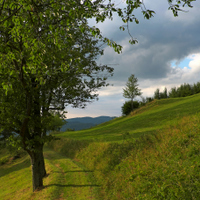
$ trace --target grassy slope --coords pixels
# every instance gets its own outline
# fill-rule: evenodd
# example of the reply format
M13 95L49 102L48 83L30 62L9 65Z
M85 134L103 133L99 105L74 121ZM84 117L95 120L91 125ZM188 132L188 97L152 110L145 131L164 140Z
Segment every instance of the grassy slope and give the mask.
M8 164L0 165L0 199L60 199L64 198L77 199L95 199L98 193L99 198L113 200L124 199L197 199L200 195L200 172L199 168L200 158L200 133L200 115L198 114L200 110L200 95L195 95L185 98L169 99L152 102L146 106L138 110L130 116L126 117L121 117L88 130L73 132L69 132L58 134L63 139L51 143L49 146L56 151L74 160L73 162L57 153L53 152L48 149L45 150L46 162L47 170L50 175L44 179L44 183L47 187L40 191L32 193L31 186L31 174L30 161L26 156ZM91 176L90 171L93 171L98 182L97 184ZM124 134L128 131L131 136ZM7 156L4 151L4 158ZM99 185L101 185L101 190L99 190ZM83 165L77 164L77 161Z
M102 124L90 129L86 130L71 132L65 132L58 135L58 136L73 139L83 140L108 141L121 141L123 138L125 133L128 132L133 136L131 137L137 138L145 134L153 133L157 130L162 128L169 124L172 124L184 116L188 116L196 113L200 111L200 94L182 98L166 99L160 100L156 100L139 109L132 114L132 116L124 117L117 118L108 122Z
M27 155L15 160L8 163L0 166L0 199L7 200L13 199L22 200L26 199L33 200L37 200L46 199L50 200L59 199L80 200L87 199L99 199L97 194L100 186L96 184L91 171L86 170L84 167L61 155L49 149L45 148L45 152L44 152L46 168L48 175L44 180L44 187L42 190L32 193L31 176L31 171L30 160ZM5 154L9 154L7 153L4 151Z
M132 116L118 118L112 121L88 130L75 132L63 133L59 135L63 139L50 145L55 150L69 156L79 161L89 169L94 171L95 175L102 187L101 194L103 199L119 200L136 199L186 199L198 199L200 195L200 164L200 146L200 117L199 113L200 109L200 95L197 95L184 98L169 99L151 102L151 103L132 114ZM127 131L132 135L124 140L123 137ZM87 143L87 140L91 140L96 139Z

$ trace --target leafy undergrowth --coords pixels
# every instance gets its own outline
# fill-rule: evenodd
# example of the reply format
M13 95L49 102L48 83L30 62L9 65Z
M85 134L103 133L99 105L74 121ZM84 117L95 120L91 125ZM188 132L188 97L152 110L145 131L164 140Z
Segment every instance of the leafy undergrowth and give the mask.
M84 165L90 170L94 171L95 177L102 186L100 195L102 199L112 200L145 199L147 200L152 199L179 199L183 200L194 199L199 199L200 193L200 115L196 114L191 116L182 118L179 122L173 125L166 126L165 128L154 134L144 136L134 140L125 141L121 143L92 142L76 152L74 159ZM64 145L64 141L61 149L55 142L56 150L66 154L68 147Z
M98 158L93 160L90 165L91 169L96 168L101 168L100 172L98 171L98 177L104 177L101 181L105 181L104 187L105 199L184 199L198 199L200 195L200 144L200 135L199 116L195 116L188 118L184 118L180 123L175 126L166 128L165 130L155 135L147 136L138 140L135 145L126 158L122 158L122 160L118 161L122 155L119 147L113 145L113 149L109 146L112 149L107 148L102 154L102 148L100 151L102 156L98 163ZM77 155L81 162L82 162L89 168L88 162L90 162L87 155L92 154L92 151L86 153L86 150ZM130 145L128 142L126 146Z

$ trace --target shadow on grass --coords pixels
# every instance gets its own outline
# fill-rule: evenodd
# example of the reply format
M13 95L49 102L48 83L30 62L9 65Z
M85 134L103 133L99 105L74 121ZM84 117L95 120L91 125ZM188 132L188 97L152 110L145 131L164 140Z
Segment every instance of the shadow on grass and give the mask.
M60 187L101 187L101 185L94 185L96 184L88 185L79 185L71 184L67 185L57 184L51 184L44 186L46 188L55 186Z
M54 171L54 173L73 173L76 172L74 173L78 172L89 173L87 172L91 173L95 171L85 170L73 170L71 171L63 171L65 172Z
M22 160L18 160L14 161L17 163L15 164L6 164L0 167L0 177L2 177L8 175L10 173L15 172L13 171L18 171L28 167L30 167L31 163L30 165L30 161L29 158L25 158Z

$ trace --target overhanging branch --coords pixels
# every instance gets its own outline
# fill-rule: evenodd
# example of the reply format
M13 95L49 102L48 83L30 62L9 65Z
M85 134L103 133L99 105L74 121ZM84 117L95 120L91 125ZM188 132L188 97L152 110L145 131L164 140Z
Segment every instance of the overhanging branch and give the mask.
M1 21L0 20L0 24L4 23L6 21L16 14L23 6L22 4L20 7L21 8L19 8L8 17L5 19ZM2 10L1 9L1 11L2 11Z

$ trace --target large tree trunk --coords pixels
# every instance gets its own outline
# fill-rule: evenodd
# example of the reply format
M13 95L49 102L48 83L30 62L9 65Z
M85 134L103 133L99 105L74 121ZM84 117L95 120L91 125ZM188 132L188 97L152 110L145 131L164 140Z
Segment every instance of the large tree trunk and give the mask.
M40 90L37 85L38 84L34 76L32 79L32 86L35 90L33 101L33 105L34 125L34 138L39 137L41 141L34 141L34 151L32 151L31 155L32 171L32 175L33 191L37 190L35 189L40 189L43 185L43 177L46 176L46 172L45 167L43 152L43 145L44 145L42 141L42 134L41 115L40 95Z
M43 154L43 150L40 157L41 161L41 173L43 178L47 175L45 167L44 157Z
M32 179L33 191L40 189L43 187L43 178L46 174L45 166L44 162L43 151L43 144L40 144L38 143L36 148L30 153L32 168Z

